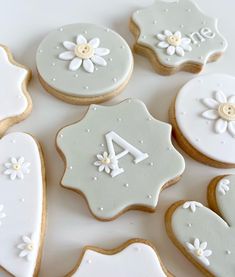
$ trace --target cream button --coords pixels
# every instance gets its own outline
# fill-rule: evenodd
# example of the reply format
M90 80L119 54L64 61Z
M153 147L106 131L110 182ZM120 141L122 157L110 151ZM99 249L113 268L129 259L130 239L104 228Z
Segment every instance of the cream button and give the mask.
M179 46L181 42L181 38L178 37L174 35L167 37L167 42L171 45L175 46Z
M226 120L231 121L235 121L235 104L231 103L225 103L220 105L218 110L220 117Z
M87 59L91 58L94 54L94 50L92 46L88 44L80 44L75 47L75 55L80 58L83 59Z

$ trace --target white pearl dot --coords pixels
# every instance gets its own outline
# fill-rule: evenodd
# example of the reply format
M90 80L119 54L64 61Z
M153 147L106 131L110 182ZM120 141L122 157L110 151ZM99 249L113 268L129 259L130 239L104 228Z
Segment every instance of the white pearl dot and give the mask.
M38 51L41 53L44 51L41 49Z
M26 199L22 198L21 197L20 202L24 203L26 201L24 200Z
M185 10L188 12L191 12L191 9L189 8Z
M180 28L184 28L184 25L182 24L181 23Z
M62 138L63 138L63 134L60 134L59 137Z
M110 58L107 60L111 61L114 59Z
M171 147L167 147L167 150L170 151L173 149Z
M97 72L99 70L97 66L95 69Z
M115 84L117 82L117 78L114 78L112 79Z
M88 86L84 86L84 89L88 90L89 87Z
M188 227L192 227L192 224L190 223L187 224Z
M97 177L95 177L91 178L95 181L97 181Z
M58 29L62 32L63 30L63 28Z
M16 142L16 140L12 139L11 142L15 144Z
M125 183L124 186L124 187L128 188L126 187L129 187L129 184L127 183Z
M200 56L199 59L202 60L203 60L203 56Z
M84 34L87 34L89 32L86 30L84 30Z
M166 7L164 10L164 12L168 12L169 11Z
M74 77L77 78L80 76L77 74L75 74Z
M52 81L56 81L56 78L52 78Z
M140 140L139 143L142 144L145 142L142 140Z
M231 254L231 251L230 250L226 250L226 254L229 255Z
M151 118L147 118L148 121L151 121L153 119Z
M154 19L153 24L157 24L157 20L155 20Z
M120 122L122 121L122 118L118 118L117 121Z
M88 133L90 132L90 129L88 129L84 130Z
M148 200L149 199L152 199L152 195L147 195Z
M152 166L155 164L152 162L150 162L149 165Z
M96 111L97 109L97 107L93 107L93 110Z
M88 261L87 259L87 263L90 264L93 262L89 259Z
M57 64L54 62L53 61L51 65L54 66Z
M186 115L186 112L181 112L181 115Z
M170 61L171 61L171 59L169 57L165 60Z
M108 28L107 27L106 32L110 32L110 29Z
M122 49L124 49L126 47L122 45L121 48Z
M101 147L105 147L104 146L103 142L102 144L100 144Z
M136 14L139 14L141 12L138 10L137 9Z
M103 207L99 207L99 210L102 211L105 209Z
M56 46L56 49L60 49L60 47L58 46Z
M144 35L143 34L142 39L146 39L146 36Z
M74 168L71 166L68 168L71 170Z

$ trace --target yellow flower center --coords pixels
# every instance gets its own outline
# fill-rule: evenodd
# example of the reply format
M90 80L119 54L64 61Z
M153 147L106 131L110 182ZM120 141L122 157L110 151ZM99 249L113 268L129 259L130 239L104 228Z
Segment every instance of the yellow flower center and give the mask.
M223 103L225 104L220 104L219 108L218 109L218 110L220 117L226 120L231 121L235 121L235 104L231 103Z
M81 44L76 46L74 52L75 50L75 55L80 58L83 59L87 59L91 58L94 54L94 48L89 44Z
M203 250L202 249L198 249L196 252L196 255L200 257L201 256L203 255Z
M14 164L13 167L14 170L19 171L21 169L21 165L19 164Z
M177 36L173 35L167 37L167 42L171 45L175 46L179 46L181 43L181 38Z
M102 163L106 165L110 164L111 160L108 158L104 158L106 159L103 159Z
M27 250L32 251L33 249L34 248L32 243L31 243L27 245Z

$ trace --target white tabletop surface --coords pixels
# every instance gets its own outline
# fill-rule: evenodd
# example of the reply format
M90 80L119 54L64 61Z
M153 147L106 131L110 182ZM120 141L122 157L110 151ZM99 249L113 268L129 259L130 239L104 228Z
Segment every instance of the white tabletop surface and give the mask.
M193 199L207 205L206 198L207 185L212 178L219 174L235 173L235 170L219 170L202 165L193 160L180 150L186 160L187 168L180 182L162 192L157 210L154 214L132 211L125 214L113 222L104 223L96 220L92 217L83 198L71 191L61 188L60 183L64 168L64 164L55 147L55 135L60 128L81 118L88 107L75 106L61 102L44 91L38 80L35 67L35 55L37 47L44 36L50 31L62 25L79 22L90 22L100 24L118 31L132 46L134 38L128 29L128 24L131 14L136 10L152 4L153 0L68 0L42 0L38 1L26 0L1 0L0 33L0 43L7 45L12 51L19 62L32 68L34 75L29 87L33 100L34 106L32 114L23 122L9 129L9 131L21 131L28 132L37 137L43 147L46 161L47 179L48 223L43 258L39 277L62 277L74 267L84 246L88 244L106 248L113 248L131 238L138 237L151 240L156 246L165 265L176 277L201 277L201 273L184 257L168 238L165 230L164 215L168 207L174 202L181 199ZM153 116L163 121L168 121L167 115L169 106L175 95L182 85L195 76L187 73L179 73L170 77L163 77L156 74L153 70L148 60L135 54L135 66L133 75L125 91L118 97L114 99L109 103L116 103L128 97L136 97L144 101ZM235 75L234 69L235 53L234 19L235 1L229 0L195 0L207 14L219 18L219 28L221 32L229 41L229 47L225 55L219 62L207 65L205 73L218 72Z

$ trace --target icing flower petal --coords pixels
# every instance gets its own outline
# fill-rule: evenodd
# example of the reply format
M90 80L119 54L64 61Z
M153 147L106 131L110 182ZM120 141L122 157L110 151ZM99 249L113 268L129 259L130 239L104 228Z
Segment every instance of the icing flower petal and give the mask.
M232 121L228 123L228 130L231 135L235 138L235 121Z
M23 257L27 256L29 252L26 250L22 250L19 255L19 257L23 258Z
M169 46L167 49L167 54L171 56L175 54L176 50L177 49L173 46Z
M169 45L167 42L163 41L159 43L158 46L159 48L163 48L164 49L170 46Z
M99 47L100 43L100 39L98 38L93 38L93 39L89 41L89 44L94 48L95 48Z
M79 45L80 44L86 44L87 43L87 39L82 35L80 35L82 34L78 35L76 39L76 43Z
M64 41L63 44L64 47L68 50L73 51L75 48L76 44L72 42L68 41Z
M65 51L67 52L63 52L59 54L59 58L62 60L71 60L75 57L75 53L70 51Z
M110 50L106 48L96 48L94 51L95 54L99 56L105 56L109 54L110 52Z
M216 121L215 128L216 133L220 133L221 134L225 132L226 131L228 126L228 122L225 120L221 118L220 118Z
M208 110L204 112L203 111L202 115L204 118L214 120L219 118L219 116L218 111L214 110Z
M207 257L211 256L212 255L212 251L210 250L205 250L204 252L204 256Z
M200 242L198 238L196 238L194 242L195 249L199 249L200 245Z
M173 35L171 31L167 30L165 30L164 33L166 36L172 36Z
M166 39L166 35L161 34L157 34L157 37L160 41L164 41Z
M207 248L207 242L202 242L200 246L201 249L204 250Z
M86 59L84 60L83 61L83 67L85 70L86 71L90 73L93 73L94 71L94 66L91 60L90 59Z
M218 109L219 105L219 103L215 100L212 98L205 98L203 99L202 100L203 104L207 106L209 108L214 109Z
M181 41L181 45L184 46L189 45L191 43L191 39L187 38L182 38Z
M178 46L176 48L176 54L179 56L183 57L185 54L185 53L182 47Z
M186 44L187 45L181 45L181 46L185 51L190 52L192 51L192 47L191 46Z
M235 95L233 95L228 98L228 103L230 103L235 104Z
M69 65L69 69L72 71L75 71L79 69L82 63L82 59L81 59L77 57L75 58L71 61Z
M196 249L195 248L194 245L190 244L192 243L186 242L186 245L188 249L192 251Z
M182 35L180 31L176 31L174 34L174 36L179 37L177 38L182 38Z
M91 61L96 64L102 66L106 66L107 64L107 62L101 57L97 55L95 55L91 57Z
M211 265L210 264L209 260L205 257L203 256L201 257L199 257L199 258L203 264L205 264L207 266Z
M215 96L216 100L220 103L226 103L227 102L227 98L223 92L223 91L220 90L215 92Z

